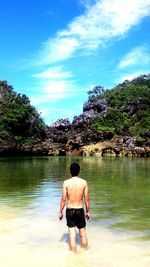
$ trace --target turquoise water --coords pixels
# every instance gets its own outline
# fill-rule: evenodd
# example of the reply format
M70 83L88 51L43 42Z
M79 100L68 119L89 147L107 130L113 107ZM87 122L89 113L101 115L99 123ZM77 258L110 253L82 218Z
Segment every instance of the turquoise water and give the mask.
M67 230L64 217L63 222L59 222L58 218L59 206L63 180L70 177L69 167L72 162L78 162L81 167L80 176L88 181L91 206L91 220L87 224L87 229L92 252L92 245L96 247L100 241L98 248L102 246L101 237L105 244L109 239L118 244L123 245L122 241L126 240L129 248L131 244L145 249L149 248L150 232L150 158L135 158L133 159L81 157L34 157L32 158L0 158L0 222L1 226L0 233L0 245L21 246L36 248L41 247L51 248L55 254L58 249L68 252ZM92 265L99 266L97 262L98 258L91 256ZM111 265L109 261L108 266L125 266L124 263L117 265L111 261ZM11 264L4 259L5 266L13 266L11 261ZM142 260L147 262L148 253ZM94 240L94 235L98 238L95 244ZM20 230L20 237L17 235ZM13 265L17 266L15 261ZM65 262L63 266L67 266ZM79 261L77 266L80 266Z

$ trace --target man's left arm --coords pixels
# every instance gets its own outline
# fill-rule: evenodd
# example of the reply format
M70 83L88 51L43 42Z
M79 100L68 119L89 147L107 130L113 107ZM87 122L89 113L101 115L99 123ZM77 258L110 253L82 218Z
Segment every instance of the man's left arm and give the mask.
M87 181L85 186L84 193L84 199L86 207L86 219L89 220L90 218L90 203L88 191L88 186Z
M65 206L66 202L67 191L66 188L66 183L64 180L63 187L62 196L60 204L60 206L59 219L62 220L63 216L63 210Z

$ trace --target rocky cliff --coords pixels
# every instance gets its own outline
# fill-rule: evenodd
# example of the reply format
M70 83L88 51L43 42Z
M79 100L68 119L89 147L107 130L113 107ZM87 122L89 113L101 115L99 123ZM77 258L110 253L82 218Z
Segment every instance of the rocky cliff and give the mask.
M49 126L43 126L40 119L34 109L29 105L29 101L24 103L24 98L19 99L20 110L22 110L22 102L25 112L29 108L33 110L32 117L27 117L26 122L27 133L23 132L24 135L19 138L13 135L11 139L1 137L0 142L0 155L6 156L19 155L52 155L63 156L68 155L91 156L113 156L121 157L125 156L129 157L138 156L150 156L150 75L143 75L131 81L132 82L127 81L110 90L104 90L104 87L98 86L88 92L89 96L88 100L83 106L83 113L78 116L75 116L72 122L67 119L60 119L51 125ZM7 130L3 122L3 135L10 131L10 126ZM18 125L18 117L23 124L22 116L20 119L20 113L18 112L15 123ZM12 124L13 115L10 122L10 115L8 122ZM33 130L33 122L36 123ZM19 96L15 95L15 99ZM25 116L29 116L30 112ZM2 115L4 119L6 116Z
M47 136L52 146L49 151L51 155L55 154L54 149L57 148L57 155L73 155L96 156L120 156L118 157L127 156L150 156L150 75L143 75L131 81L132 82L126 81L111 90L104 90L104 88L100 86L95 87L93 90L88 92L89 96L88 101L83 106L83 113L79 116L75 116L71 124L68 119L60 119L48 128Z

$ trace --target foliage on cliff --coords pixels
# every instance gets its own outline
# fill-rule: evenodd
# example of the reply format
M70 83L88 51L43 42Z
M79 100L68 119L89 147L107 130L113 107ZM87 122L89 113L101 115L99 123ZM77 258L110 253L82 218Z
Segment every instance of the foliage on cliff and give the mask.
M138 137L142 137L147 135L150 136L150 75L142 75L130 81L125 81L114 88L110 90L105 90L101 87L97 87L92 91L89 92L89 98L87 103L85 103L85 107L92 105L96 107L98 103L105 103L105 111L103 108L103 112L99 112L94 119L90 125L93 130L104 131L110 131L118 135L129 135Z
M6 81L0 81L0 142L15 142L15 144L34 144L34 142L46 139L53 144L62 144L68 146L72 143L74 147L85 144L95 142L106 139L111 139L113 135L129 136L133 136L142 141L150 138L150 75L143 75L131 81L125 81L114 88L110 90L104 90L104 87L98 86L88 92L89 96L88 101L83 106L83 112L80 116L75 116L71 124L68 119L64 120L60 119L55 124L50 127L46 126L35 108L30 103L29 98L25 95L18 94L13 90L12 86L8 85Z
M0 81L0 141L6 140L8 141L23 142L32 143L39 139L41 140L45 137L46 131L45 132L46 127L43 121L37 111L30 103L29 98L25 95L17 94L14 90L12 86L8 85L6 81Z

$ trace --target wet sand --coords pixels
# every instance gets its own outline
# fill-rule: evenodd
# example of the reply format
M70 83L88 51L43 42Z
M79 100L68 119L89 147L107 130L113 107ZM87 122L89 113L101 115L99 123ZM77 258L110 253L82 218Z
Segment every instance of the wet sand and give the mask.
M92 222L92 221L87 224L87 232L89 244L89 248L85 251L80 246L79 237L77 234L77 253L75 254L69 251L67 226L65 224L65 219L60 223L55 214L35 214L31 211L27 213L15 210L6 206L0 207L0 257L1 267L51 267L49 266L58 267L94 267L150 267L150 244L148 241L144 242L133 241L133 236L112 231Z

